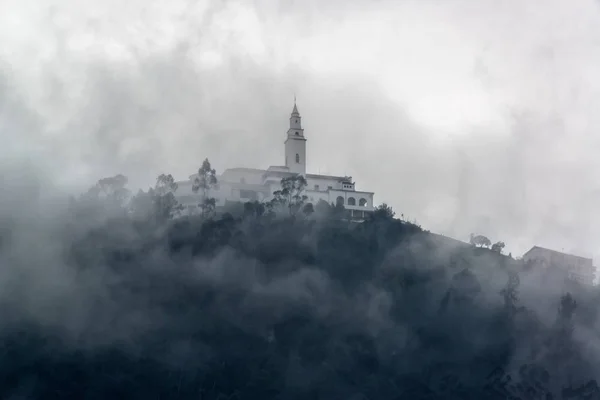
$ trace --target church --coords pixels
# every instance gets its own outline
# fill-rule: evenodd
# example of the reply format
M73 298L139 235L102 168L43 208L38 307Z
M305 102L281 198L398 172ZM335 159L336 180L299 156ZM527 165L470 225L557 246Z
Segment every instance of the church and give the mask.
M215 188L210 191L210 197L215 197L217 209L223 207L229 202L268 201L273 198L273 192L281 189L280 183L282 178L300 174L304 176L307 182L304 194L308 197L307 201L316 205L321 199L331 204L339 204L344 206L353 220L363 220L366 214L373 211L373 192L362 191L356 190L356 186L351 176L336 176L306 173L306 144L307 140L296 103L294 105L289 121L289 128L286 134L284 144L284 152L285 166L271 166L266 169L242 168L229 168L216 177L218 182ZM200 202L200 194L193 193L192 186L197 174L189 176L189 180L178 182L178 189L176 193L179 202L190 210L195 208Z

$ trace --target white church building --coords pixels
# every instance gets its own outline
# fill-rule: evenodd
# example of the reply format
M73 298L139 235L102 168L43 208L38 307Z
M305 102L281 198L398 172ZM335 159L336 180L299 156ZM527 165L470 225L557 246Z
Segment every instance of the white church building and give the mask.
M363 219L366 213L373 211L373 192L361 191L356 190L356 186L351 176L336 176L306 173L306 139L299 112L295 102L289 121L289 126L284 143L285 161L285 166L271 166L266 169L242 168L230 168L223 171L217 178L218 183L215 188L210 191L210 196L215 198L217 207L223 207L229 202L267 201L273 198L273 192L281 189L281 178L299 174L303 175L307 182L304 194L308 197L307 201L316 205L321 199L331 204L341 204L349 211L352 219L359 220ZM197 174L189 176L189 180L178 182L178 189L176 193L179 202L186 207L196 208L200 201L200 194L193 194L192 186Z

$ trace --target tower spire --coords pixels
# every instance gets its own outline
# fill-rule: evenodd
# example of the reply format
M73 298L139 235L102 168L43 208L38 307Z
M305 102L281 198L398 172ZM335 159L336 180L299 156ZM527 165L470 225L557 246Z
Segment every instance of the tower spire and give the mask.
M296 94L294 94L294 105L292 113L292 116L299 116L299 114L296 103Z
M289 168L291 172L304 174L306 171L306 140L301 122L301 118L296 103L296 96L294 93L294 104L292 112L289 119L290 123L285 142L285 165Z

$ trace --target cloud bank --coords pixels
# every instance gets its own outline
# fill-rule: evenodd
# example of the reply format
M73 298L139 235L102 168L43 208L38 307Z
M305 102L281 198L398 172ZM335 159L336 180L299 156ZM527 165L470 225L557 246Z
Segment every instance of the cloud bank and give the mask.
M310 170L325 173L346 173L355 177L360 188L376 191L377 200L391 203L395 209L435 230L464 239L473 230L507 242L508 249L520 255L533 243L588 255L597 255L597 157L598 59L599 13L597 1L584 0L568 5L561 1L503 2L378 1L284 2L277 3L154 1L106 2L7 0L0 5L0 113L1 156L33 161L58 183L72 190L85 188L102 176L125 173L134 185L147 186L159 173L168 172L183 180L208 156L219 171L232 165L259 167L281 163L283 135L294 92L306 125Z

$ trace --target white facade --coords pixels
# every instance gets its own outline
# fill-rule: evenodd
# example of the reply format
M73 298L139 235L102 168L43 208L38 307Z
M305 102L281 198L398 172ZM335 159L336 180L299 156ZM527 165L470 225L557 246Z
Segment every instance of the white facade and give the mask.
M374 193L356 190L352 177L310 174L306 173L306 139L301 123L301 117L295 103L284 143L285 166L271 166L267 169L237 168L226 169L221 175L217 176L218 184L208 195L216 199L217 207L224 206L226 202L269 201L273 196L273 192L281 189L280 183L282 178L299 174L303 175L308 183L304 193L308 198L308 202L315 204L322 200L332 204L342 204L351 214L356 219L363 219L366 213L373 211L374 207L373 203ZM196 177L195 173L186 181L178 182L179 187L176 193L178 200L185 206L196 207L200 200L200 194L193 194L192 185Z
M301 117L298 112L296 104L295 103L290 119L290 126L287 133L287 137L284 143L285 147L285 165L288 169L291 172L304 175L306 172L306 139L304 136L304 131L301 126Z
M543 268L556 267L566 272L568 278L574 281L584 284L593 285L595 278L595 268L592 259L573 255L543 248L538 246L535 246L523 255L523 262L530 263Z

